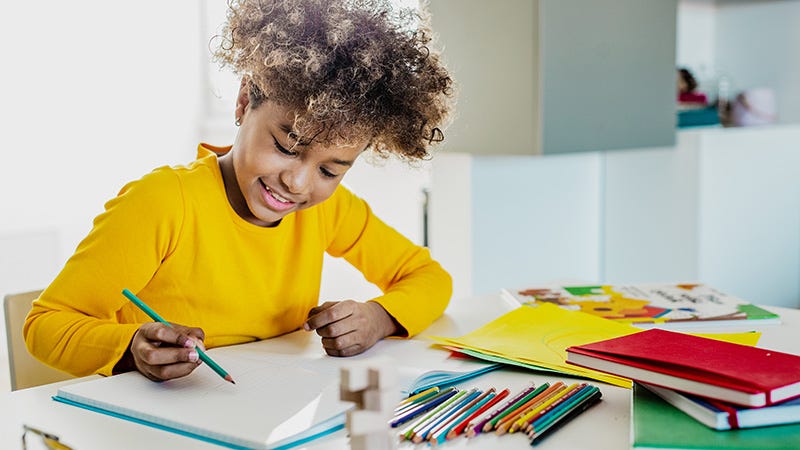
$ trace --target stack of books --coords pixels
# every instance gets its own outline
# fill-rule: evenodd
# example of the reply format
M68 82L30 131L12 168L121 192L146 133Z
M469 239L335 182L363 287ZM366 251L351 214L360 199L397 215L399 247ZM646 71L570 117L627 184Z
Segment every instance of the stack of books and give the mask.
M659 398L677 408L709 428L722 431L727 430L787 424L800 422L800 397L764 407L748 407L669 389L647 384L640 385L660 397Z
M634 381L632 409L632 447L637 449L652 448L800 448L800 356L660 329L651 329L638 333L567 348L567 363L627 378Z

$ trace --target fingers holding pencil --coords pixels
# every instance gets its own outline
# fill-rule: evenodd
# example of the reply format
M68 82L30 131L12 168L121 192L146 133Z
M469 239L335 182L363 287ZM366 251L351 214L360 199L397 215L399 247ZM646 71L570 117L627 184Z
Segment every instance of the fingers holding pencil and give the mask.
M177 347L191 348L198 347L204 350L205 348L203 342L205 338L205 333L201 328L182 326L184 325L172 324L169 326L157 322L153 323L161 326L148 327L147 337L155 342L164 343Z
M201 362L197 347L201 349L204 336L203 330L179 325L168 326L158 322L150 322L141 325L131 341L129 349L135 368L150 380L161 381L185 376L192 372Z
M233 378L206 353L202 344L204 333L200 328L190 328L168 322L128 289L122 289L122 294L155 321L167 328L178 328L178 335L162 334L168 338L164 340L158 340L158 333L165 333L157 327L152 329L156 331L153 337L157 339L150 341L151 347L144 346L145 351L150 352L154 351L152 347L161 347L161 343L175 343L187 348L193 348L186 356L190 363L204 362L221 377L230 383L235 384ZM195 368L187 363L178 369L170 368L156 370L161 374L155 374L150 371L146 373L137 365L129 370L136 369L155 380L174 378L188 374ZM133 342L131 346L115 367L115 371L119 368L126 368L133 365L133 360L134 349ZM145 328L149 330L152 325L143 325L139 328ZM182 339L180 334L188 335L189 339ZM183 358L175 362L186 362ZM132 340L136 338L139 333L137 331ZM136 345L137 350L141 349L141 345ZM178 375L174 376L172 372L177 371ZM196 337L201 338L196 341Z

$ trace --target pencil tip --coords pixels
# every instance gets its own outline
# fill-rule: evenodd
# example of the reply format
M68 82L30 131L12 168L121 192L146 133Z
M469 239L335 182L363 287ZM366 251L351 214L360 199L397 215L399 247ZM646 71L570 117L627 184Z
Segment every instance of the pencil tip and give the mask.
M230 375L227 375L223 378L227 381L233 384L235 384L235 382Z

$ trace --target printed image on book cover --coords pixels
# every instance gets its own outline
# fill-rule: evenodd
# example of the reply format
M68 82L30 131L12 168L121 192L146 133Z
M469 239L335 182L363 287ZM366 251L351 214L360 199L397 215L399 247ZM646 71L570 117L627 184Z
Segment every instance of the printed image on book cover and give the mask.
M610 319L628 322L686 322L709 321L750 320L777 320L778 316L743 300L726 294L704 284L653 284L649 285L595 285L573 286L551 286L514 290L510 292L520 304L529 305L546 302L558 305L566 309L577 310Z

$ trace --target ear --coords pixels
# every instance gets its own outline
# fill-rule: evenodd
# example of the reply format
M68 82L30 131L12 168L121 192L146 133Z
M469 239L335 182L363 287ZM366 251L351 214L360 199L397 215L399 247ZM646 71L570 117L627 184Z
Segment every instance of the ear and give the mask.
M241 120L249 104L249 82L247 77L243 77L241 81L238 96L237 94L235 113L235 120Z

